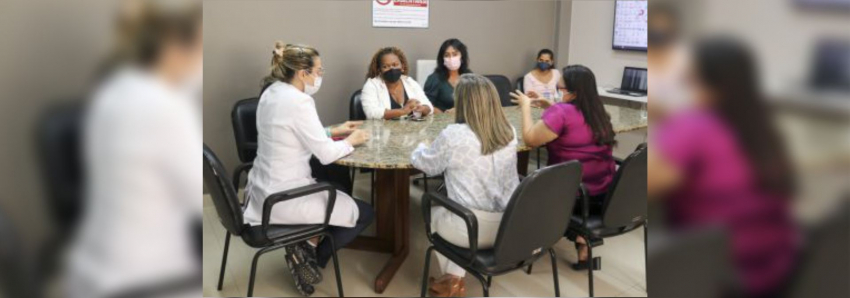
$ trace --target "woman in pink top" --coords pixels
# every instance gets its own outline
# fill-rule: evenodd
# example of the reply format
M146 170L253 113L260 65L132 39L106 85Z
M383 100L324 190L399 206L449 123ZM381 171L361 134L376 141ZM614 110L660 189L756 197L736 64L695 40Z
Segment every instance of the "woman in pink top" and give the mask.
M558 88L561 77L559 70L555 68L554 55L552 51L548 49L543 49L538 52L535 68L526 74L523 81L523 90L530 98L536 98L545 99L550 102L555 101Z
M779 292L795 264L798 250L798 231L789 211L790 198L794 189L793 171L778 134L771 124L769 109L764 103L757 84L756 69L747 49L734 40L723 38L716 38L701 42L694 53L695 77L693 88L696 107L672 114L656 126L651 134L654 149L648 152L648 195L653 199L664 199L668 218L674 228L687 229L719 225L727 229L730 239L733 261L749 295L770 297Z
M512 93L515 102L522 107L522 134L525 144L532 147L546 145L549 153L548 161L550 165L578 159L582 165L582 182L591 197L590 206L591 212L600 212L604 197L616 171L612 150L616 142L610 118L599 97L594 74L587 67L580 65L571 65L563 69L563 88L559 87L556 97L561 100L545 110L540 121L533 123L530 112L533 99L519 92ZM582 238L577 236L578 262L572 266L577 270L586 269L587 249ZM578 204L574 210L583 210Z

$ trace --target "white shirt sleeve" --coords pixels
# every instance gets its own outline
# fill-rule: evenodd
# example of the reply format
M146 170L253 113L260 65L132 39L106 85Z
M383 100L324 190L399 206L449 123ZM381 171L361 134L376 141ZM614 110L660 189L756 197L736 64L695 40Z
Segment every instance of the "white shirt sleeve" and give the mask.
M344 141L333 141L326 133L320 121L316 110L314 104L310 102L297 104L298 113L292 113L300 119L294 119L294 133L302 144L325 165L329 164L351 153L354 149L351 145Z
M385 111L386 110L380 101L381 101L380 97L378 93L378 89L375 83L373 83L372 79L368 79L364 85L361 92L361 102L367 119L383 119Z
M429 106L433 113L434 108L432 104L422 88L413 78L409 77L405 77L406 86L410 89L410 99L416 99L423 105Z
M446 171L449 162L451 151L447 143L447 137L444 129L429 147L421 142L411 155L411 163L416 168L431 176L436 176Z
M534 91L533 88L534 88L533 83L531 76L531 73L529 72L524 76L523 83L523 89L522 91L527 94L528 94L529 91Z

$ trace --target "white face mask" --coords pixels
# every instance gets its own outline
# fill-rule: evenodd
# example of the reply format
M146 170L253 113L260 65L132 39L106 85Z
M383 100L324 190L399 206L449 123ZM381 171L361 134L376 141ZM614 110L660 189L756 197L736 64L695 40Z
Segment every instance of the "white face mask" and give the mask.
M314 84L312 85L307 84L305 80L304 85L304 92L309 95L313 95L318 92L321 86L322 81L322 77L316 77L314 80Z
M461 57L459 56L455 56L448 58L444 58L444 65L450 70L454 71L458 70L461 66Z

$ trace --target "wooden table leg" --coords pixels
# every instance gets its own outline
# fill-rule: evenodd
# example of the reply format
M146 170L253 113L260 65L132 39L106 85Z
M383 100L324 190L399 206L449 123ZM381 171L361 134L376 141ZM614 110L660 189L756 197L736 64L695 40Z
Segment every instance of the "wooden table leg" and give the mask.
M410 225L409 208L409 180L410 174L409 170L403 169L396 170L380 169L376 173L376 217L375 221L376 227L376 237L359 237L349 245L349 248L383 252L389 253L392 255L378 275L375 280L375 293L383 293L391 280L406 258L409 252Z
M521 152L517 152L517 161L518 173L523 176L527 176L528 170L529 159L530 155L530 151L519 151Z

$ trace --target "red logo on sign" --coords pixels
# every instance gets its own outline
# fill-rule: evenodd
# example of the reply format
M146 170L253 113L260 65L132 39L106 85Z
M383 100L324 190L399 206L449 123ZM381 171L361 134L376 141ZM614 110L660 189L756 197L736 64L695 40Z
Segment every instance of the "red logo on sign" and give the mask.
M389 4L392 0L386 0L384 1L380 0L376 0L377 3L381 5L385 5Z

